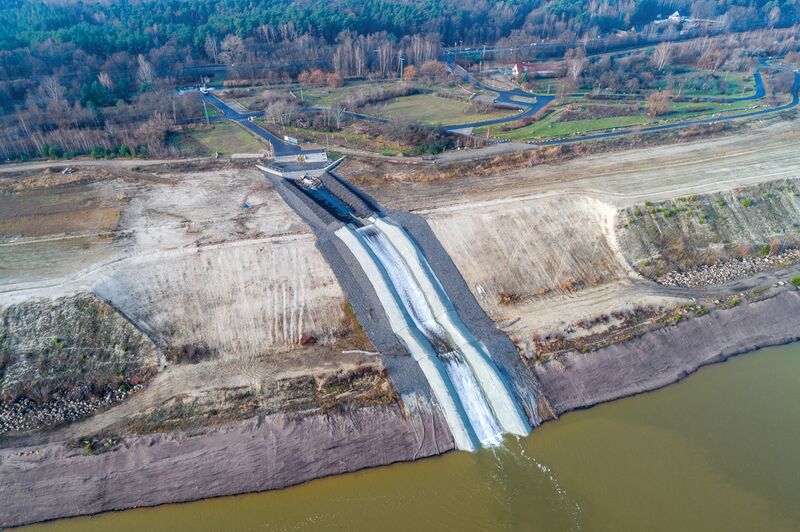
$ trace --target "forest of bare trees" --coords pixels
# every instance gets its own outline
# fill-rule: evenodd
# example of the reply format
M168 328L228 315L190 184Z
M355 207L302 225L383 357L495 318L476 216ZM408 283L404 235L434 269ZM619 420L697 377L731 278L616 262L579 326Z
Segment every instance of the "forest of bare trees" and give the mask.
M270 0L259 4L237 0L222 4L208 0L183 0L87 3L44 3L36 0L0 4L0 145L0 158L7 159L87 153L112 154L167 154L163 139L168 129L203 115L196 101L173 92L176 85L196 83L204 76L231 84L280 83L309 80L337 86L351 78L402 78L405 67L407 79L440 77L443 66L438 61L444 47L496 44L515 48L495 55L501 61L516 60L532 42L562 43L568 54L566 71L571 85L582 88L646 87L651 81L647 69L661 70L686 54L677 44L658 46L650 64L588 64L584 47L599 38L607 46L721 34L695 61L705 69L746 68L754 63L754 49L776 53L796 51L796 30L779 30L800 21L800 6L790 0L752 1L744 5L732 0L633 0L589 2L585 0L513 0L501 2L470 0L456 4L443 0L417 0L406 2L387 0L335 0L310 6L297 0ZM750 36L752 46L723 46L726 32L765 27L763 34L782 35L767 45ZM676 11L714 23L682 28L653 21Z

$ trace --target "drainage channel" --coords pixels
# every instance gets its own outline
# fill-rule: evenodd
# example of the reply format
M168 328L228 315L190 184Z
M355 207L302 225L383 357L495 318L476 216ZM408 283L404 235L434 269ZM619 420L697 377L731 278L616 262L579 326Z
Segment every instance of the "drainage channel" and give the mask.
M466 413L470 425L481 444L485 446L498 445L502 440L502 431L471 369L460 352L452 345L434 316L432 310L404 260L382 232L372 224L358 229L365 239L370 248L380 261L394 286L403 305L411 317L415 325L425 336L444 365L451 382Z
M299 180L292 182L320 206L346 225L335 232L355 256L381 301L393 331L422 369L445 416L458 448L472 451L479 446L496 446L502 443L503 434L507 432L524 436L531 428L494 367L488 354L455 315L455 311L432 271L410 236L400 227L376 217L366 219L356 216L352 208L320 182L312 180Z

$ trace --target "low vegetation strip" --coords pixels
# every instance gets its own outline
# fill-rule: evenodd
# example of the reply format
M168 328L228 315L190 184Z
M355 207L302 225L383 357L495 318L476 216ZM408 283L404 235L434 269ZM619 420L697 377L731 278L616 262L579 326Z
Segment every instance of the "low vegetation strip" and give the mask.
M619 241L628 261L645 276L654 279L676 272L695 272L699 282L704 284L711 279L730 279L756 267L752 257L769 257L774 261L783 252L800 247L800 182L796 177L709 195L694 195L657 203L648 202L626 209L620 213L617 229ZM749 259L736 264L733 259ZM727 265L707 268L722 262ZM787 260L795 255L785 254Z
M22 430L54 425L75 420L90 414L96 409L124 399L154 375L157 370L159 354L153 343L106 303L88 293L51 302L33 302L0 308L0 434L12 430Z

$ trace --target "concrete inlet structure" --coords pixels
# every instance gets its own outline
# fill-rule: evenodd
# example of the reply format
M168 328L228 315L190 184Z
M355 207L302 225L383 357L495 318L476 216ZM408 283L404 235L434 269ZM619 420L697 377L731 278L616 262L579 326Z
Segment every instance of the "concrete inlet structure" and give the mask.
M480 447L500 444L504 434L527 435L540 418L537 411L538 384L531 372L522 367L511 342L495 328L490 332L489 323L438 242L428 228L412 222L421 240L416 240L399 219L408 213L387 213L371 198L331 172L337 163L326 162L259 167L273 183L279 193L311 226L318 238L317 246L329 262L366 332L381 353L390 376L401 395L427 395L440 409L457 448L471 451ZM465 298L462 305L479 332L477 336L460 315L457 300ZM445 266L439 276L426 255L431 255ZM451 291L439 279L450 279ZM489 343L501 356L495 358ZM428 242L427 254L420 242Z

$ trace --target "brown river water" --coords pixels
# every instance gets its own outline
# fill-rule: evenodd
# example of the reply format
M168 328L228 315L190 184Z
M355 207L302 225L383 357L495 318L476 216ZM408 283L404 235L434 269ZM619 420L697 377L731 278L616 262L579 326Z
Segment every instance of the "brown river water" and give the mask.
M535 531L800 531L800 344L766 349L702 369L683 381L661 390L568 414L537 429L525 440L507 439L505 447L472 453L457 452L413 463L400 464L319 480L285 490L104 514L100 516L57 521L29 528L44 531L280 531L331 530L375 531L506 530Z

